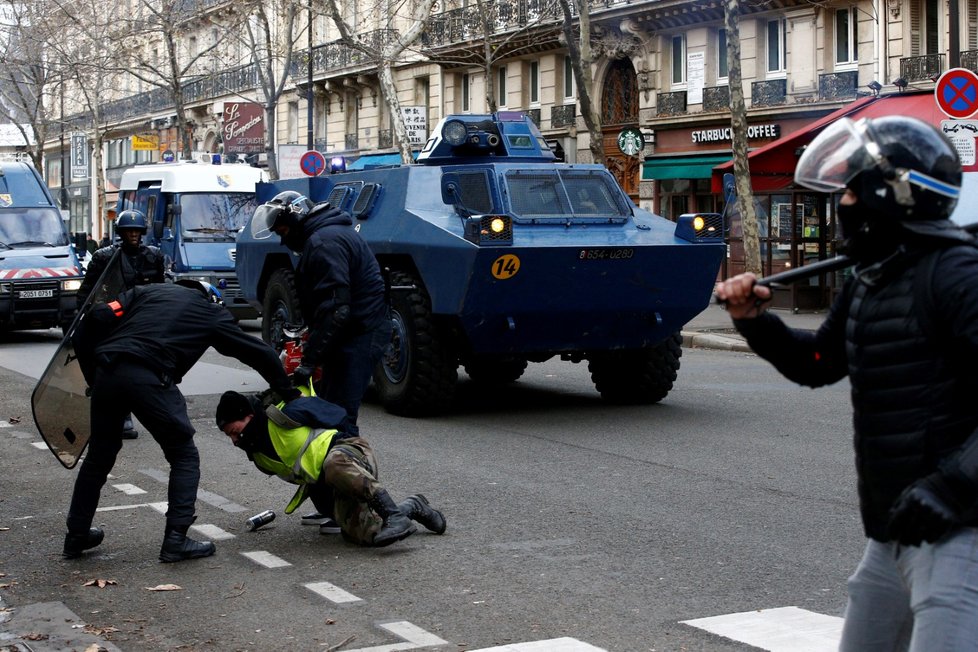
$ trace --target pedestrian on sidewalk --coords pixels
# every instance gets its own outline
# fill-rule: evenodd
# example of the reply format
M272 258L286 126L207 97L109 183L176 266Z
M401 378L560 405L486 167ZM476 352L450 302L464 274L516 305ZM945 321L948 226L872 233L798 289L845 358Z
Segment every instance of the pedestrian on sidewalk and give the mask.
M852 121L843 117L824 130L805 150L795 172L796 183L820 192L843 192L837 210L847 252L856 266L817 332L793 330L768 311L771 289L756 284L754 274L741 274L718 284L715 292L752 348L789 379L813 388L849 377L854 414L854 442L862 520L868 541L862 560L848 582L849 596L840 648L841 652L955 652L974 649L978 640L978 412L973 407L978 375L978 252L973 237L949 220L962 185L961 167L955 147L933 126L909 117L896 116Z

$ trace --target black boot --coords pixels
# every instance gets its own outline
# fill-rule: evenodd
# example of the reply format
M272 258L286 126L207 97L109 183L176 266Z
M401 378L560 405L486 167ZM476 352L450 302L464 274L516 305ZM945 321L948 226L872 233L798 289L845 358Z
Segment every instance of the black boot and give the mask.
M416 494L406 498L403 502L398 505L400 511L429 530L437 534L443 534L446 530L447 524L443 513L431 507L425 496L421 494Z
M100 528L92 527L86 533L76 534L70 532L66 534L63 550L63 558L72 559L80 557L83 551L96 547L103 541L104 533Z
M167 526L164 541L161 547L159 558L161 562L167 563L205 557L213 555L217 547L210 541L199 542L187 536L188 525L183 526Z
M368 504L383 520L383 528L374 536L373 545L377 547L383 547L405 538L416 532L416 527L406 515L402 513L385 490L379 490L371 499Z

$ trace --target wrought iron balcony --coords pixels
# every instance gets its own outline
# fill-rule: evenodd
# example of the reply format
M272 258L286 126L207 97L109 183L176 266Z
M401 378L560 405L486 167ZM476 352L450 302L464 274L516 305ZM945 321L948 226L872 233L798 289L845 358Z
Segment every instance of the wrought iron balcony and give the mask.
M551 127L556 128L572 126L575 124L576 104L569 104L565 105L555 105L551 107Z
M682 114L686 112L687 108L687 91L663 92L657 94L657 116L665 116Z
M393 131L389 129L383 129L378 131L378 149L390 148L393 147Z
M541 109L539 108L525 110L523 113L533 121L535 125L539 128L541 124Z
M422 45L427 48L434 48L513 31L533 25L561 20L563 15L559 3L554 0L503 0L495 2L484 2L469 7L451 10L437 14L431 17L422 36Z
M968 69L974 72L978 72L978 50L960 51L960 66Z
M945 54L928 54L928 55L900 58L900 76L908 82L923 81L927 81L937 77L944 72L945 68L944 59Z
M359 150L358 137L357 132L352 134L345 134L344 141L344 146L347 151L355 150Z
M787 92L786 94L787 82L786 78L752 82L752 94L751 107L761 107L782 105L786 102Z
M184 101L189 104L221 97L230 94L255 89L258 84L257 69L253 63L240 67L216 72L211 74L199 77L183 85Z
M372 63L371 58L360 50L339 41L332 42L312 47L313 73L329 73ZM384 45L393 41L398 38L398 32L394 30L381 29L355 36L359 41L371 49L380 50ZM290 75L295 79L304 81L308 73L309 50L295 52L290 68Z
M147 92L141 93L103 104L99 109L103 120L110 124L123 122L168 110L172 110L173 106L172 96L166 89L155 88Z
M858 83L858 71L846 71L842 72L823 74L819 75L819 97L826 100L839 99L847 99L855 97Z
M729 86L708 87L703 89L703 110L709 112L729 110L730 106L730 93Z

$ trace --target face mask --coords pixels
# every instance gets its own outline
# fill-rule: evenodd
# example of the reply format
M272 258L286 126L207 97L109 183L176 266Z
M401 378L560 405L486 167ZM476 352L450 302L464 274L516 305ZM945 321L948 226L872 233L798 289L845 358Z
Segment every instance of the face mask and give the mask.
M901 242L900 238L903 232L894 218L879 213L866 207L864 203L858 201L854 204L838 206L837 213L843 238L839 251L861 262L873 262L881 260L895 251Z
M301 253L305 243L305 237L298 227L289 228L289 232L280 238L281 244L296 253Z

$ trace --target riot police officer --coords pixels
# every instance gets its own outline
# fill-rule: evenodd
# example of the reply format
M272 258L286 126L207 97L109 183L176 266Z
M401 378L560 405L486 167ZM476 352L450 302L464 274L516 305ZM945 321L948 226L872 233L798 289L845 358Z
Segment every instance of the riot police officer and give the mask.
M806 149L795 170L796 183L820 192L839 192L838 216L848 255L857 262L854 273L846 282L822 325L815 333L794 330L765 310L772 296L769 288L757 285L752 274L741 274L718 284L716 291L750 345L789 379L812 388L827 385L848 376L851 390L859 501L867 543L862 560L848 582L849 598L839 650L846 652L974 650L978 630L978 454L978 417L972 398L978 383L978 254L973 237L950 220L963 184L957 149L933 126L910 117L889 116L855 122L843 117L824 130Z
M158 247L142 244L142 237L147 231L146 219L142 212L132 209L127 209L118 214L115 224L115 228L120 240L119 244L102 247L94 252L88 266L80 288L76 296L78 309L83 305L117 249L121 249L122 258L120 268L125 289L150 283L161 283L165 281L164 256ZM134 427L131 414L126 417L123 439L134 439L139 436Z

